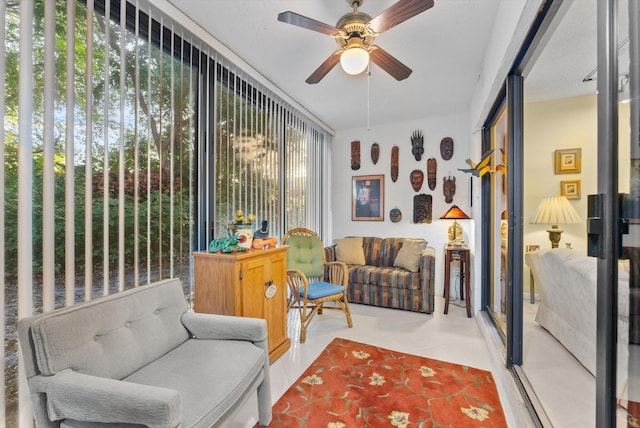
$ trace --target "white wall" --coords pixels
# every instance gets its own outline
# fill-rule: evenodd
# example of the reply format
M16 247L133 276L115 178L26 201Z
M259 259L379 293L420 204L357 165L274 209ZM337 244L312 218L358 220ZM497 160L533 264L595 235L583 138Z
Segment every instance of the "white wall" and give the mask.
M569 200L580 216L587 219L587 195L597 193L597 95L590 95L578 97L525 104L524 119L524 157L525 161L524 180L524 245L538 245L542 248L550 248L547 230L549 226L528 223L535 215L538 204L543 197L560 195L560 181L581 179L581 198ZM630 185L630 172L629 103L620 103L619 108L620 131L619 138L619 187L621 192L628 193ZM582 166L580 174L554 174L554 150L569 148L582 148ZM570 243L575 250L585 254L587 250L587 234L586 223L559 226L563 231L560 246ZM526 266L524 290L528 290L529 276Z
M345 236L424 237L436 250L436 294L443 294L443 248L448 240L447 231L452 222L438 219L451 205L456 204L471 217L473 213L469 199L470 175L457 170L466 167L465 160L470 157L469 152L471 137L468 113L438 117L433 117L372 127L368 132L366 128L351 129L337 132L333 142L332 157L332 219L333 223L332 238L340 238ZM351 221L352 187L352 176L384 174L385 180L384 221ZM431 194L433 199L431 224L413 224L413 196L420 193ZM420 161L416 161L411 150L411 135L416 129L424 133L424 153ZM430 190L427 184L427 160L433 156L437 161L437 182L435 190ZM454 139L454 153L452 159L446 161L442 159L439 149L441 139L447 136ZM443 179L447 176L456 177L456 191L451 204L446 203L443 191ZM361 141L361 166L359 170L351 170L351 143L354 139ZM392 182L390 174L391 150L394 145L399 146L399 172L397 182ZM420 192L414 192L409 180L410 172L415 169L421 169L426 177ZM462 220L461 224L464 231L464 238L473 247L474 225L472 220ZM389 212L394 206L402 210L402 220L396 224L390 221ZM371 146L376 141L380 146L380 158L375 166L370 155Z

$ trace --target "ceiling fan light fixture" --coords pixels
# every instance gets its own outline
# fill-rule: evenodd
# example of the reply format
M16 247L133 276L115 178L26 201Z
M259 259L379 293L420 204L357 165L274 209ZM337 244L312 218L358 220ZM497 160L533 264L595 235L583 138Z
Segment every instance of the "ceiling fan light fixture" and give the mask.
M356 46L345 49L340 58L340 63L344 71L351 75L357 75L365 71L369 63L369 52L363 47Z

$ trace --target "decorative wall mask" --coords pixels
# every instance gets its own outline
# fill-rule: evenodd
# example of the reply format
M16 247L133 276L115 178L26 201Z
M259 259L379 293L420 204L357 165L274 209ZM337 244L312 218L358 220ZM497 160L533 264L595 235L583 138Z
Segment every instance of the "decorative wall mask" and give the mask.
M456 188L456 178L449 176L448 178L446 177L443 178L443 191L445 198L445 203L451 203L455 194Z
M424 152L423 142L424 143L423 137L423 133L420 131L414 131L411 137L412 153L417 161L421 161L421 157Z
M380 148L378 143L373 143L371 147L371 158L374 165L376 165L379 159L379 154Z
M454 142L452 138L450 137L445 137L441 140L440 147L440 153L443 160L449 160L452 158L454 150Z
M394 146L392 147L391 158L391 178L393 182L396 182L398 177L399 167L399 148L398 146Z
M414 196L414 202L413 223L432 223L432 196L427 194L420 194Z
M424 178L424 174L421 170L415 169L410 174L410 180L412 187L415 192L417 192L421 189L423 182Z
M361 164L360 151L360 141L352 141L351 144L351 168L352 170L356 170L360 169Z
M430 190L434 190L436 188L437 166L437 162L435 158L429 158L427 161L427 180L428 186Z
M402 214L399 208L394 208L390 210L390 214L389 214L391 222L397 223L398 222L402 219Z

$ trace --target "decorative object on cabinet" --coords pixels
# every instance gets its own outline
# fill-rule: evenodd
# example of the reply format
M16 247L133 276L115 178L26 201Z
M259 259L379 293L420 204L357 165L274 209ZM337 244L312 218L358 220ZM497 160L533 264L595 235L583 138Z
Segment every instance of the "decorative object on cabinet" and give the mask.
M194 252L194 312L227 315L266 319L267 324L269 357L273 362L290 348L290 340L287 335L287 283L286 279L287 259L287 247L282 247L228 254L215 254L203 252Z
M427 194L420 194L414 196L414 202L413 223L426 223L430 224L432 221L432 196Z
M495 149L489 149L483 156L481 160L477 164L470 159L466 159L466 163L472 168L466 169L457 169L463 172L472 174L473 176L480 177L487 173L492 173L493 171L491 168L491 156L494 150Z
M422 131L417 130L412 133L411 139L412 153L416 161L420 161L421 157L424 152L424 139Z
M581 148L574 148L572 149L559 149L554 152L554 170L555 174L560 174L581 173Z
M411 185L414 191L417 192L421 189L424 179L424 173L420 170L416 169L412 171L410 175L410 179Z
M360 141L351 141L351 168L352 170L356 170L360 169L361 164L360 151Z
M354 176L352 179L352 220L371 221L384 221L384 175L370 175L368 176Z
M319 236L314 232L305 228L296 228L287 232L281 240L281 244L288 246L287 281L290 299L287 307L299 310L301 327L300 342L305 343L308 326L316 314L322 314L323 309L339 309L343 311L350 329L353 325L346 293L348 281L348 272L346 263L339 261L326 261L323 244ZM324 306L331 302L336 305Z
M581 199L581 180L567 180L565 181L561 181L560 184L561 190L560 194L568 199Z
M254 238L264 239L268 238L268 222L267 220L263 220L261 225L261 229L255 231L254 236Z
M396 182L398 177L399 167L399 148L398 146L394 146L392 147L391 156L391 178L393 182Z
M390 210L390 220L395 223L399 222L402 218L402 215L401 210L396 207Z
M380 149L379 144L374 142L371 147L371 158L374 165L376 165L379 159L379 155Z
M552 248L557 248L563 231L558 228L558 224L577 224L583 221L565 196L556 196L552 197L547 197L543 198L538 206L536 214L531 223L534 224L551 224L551 229L547 229Z
M456 220L470 219L470 217L465 213L456 205L452 205L440 218L441 219L454 220L453 225L449 227L448 232L449 241L448 246L457 246L464 245L464 241L462 239L462 230Z
M441 140L440 145L440 153L443 160L449 160L452 158L454 151L454 142L452 138L450 137L445 137Z
M447 177L443 177L443 193L445 197L445 203L451 203L455 194L456 188L456 178L451 176Z
M245 251L245 248L239 246L239 238L235 235L230 236L225 236L213 239L209 245L209 252L214 253L230 253L236 251Z
M430 190L434 190L436 188L437 168L437 162L435 158L429 158L427 161L427 180L428 186Z

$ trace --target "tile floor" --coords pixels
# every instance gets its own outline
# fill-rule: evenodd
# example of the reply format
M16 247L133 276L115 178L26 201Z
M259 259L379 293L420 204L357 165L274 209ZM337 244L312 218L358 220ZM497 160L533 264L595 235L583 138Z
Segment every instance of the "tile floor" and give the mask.
M497 345L492 345L491 333L485 317L481 315L474 318L466 318L465 308L450 303L448 316L443 314L443 299L436 297L436 311L431 315L353 304L351 308L354 326L351 330L347 327L345 318L341 311L327 311L312 322L307 335L307 343L299 344L299 318L293 310L289 316L289 328L292 345L291 349L271 365L272 395L274 403L335 337L341 337L407 353L463 364L491 371L495 379L509 426L523 428L533 425L509 373L504 367L504 361L500 355ZM233 428L252 427L257 419L257 406L254 399L250 399L229 426Z
M523 370L553 427L558 428L584 428L595 427L595 377L587 370L551 335L534 321L537 306L525 302L524 311ZM640 379L640 346L629 345L629 376L627 393L632 397L639 397ZM622 409L617 412L617 427L627 427L626 414Z

